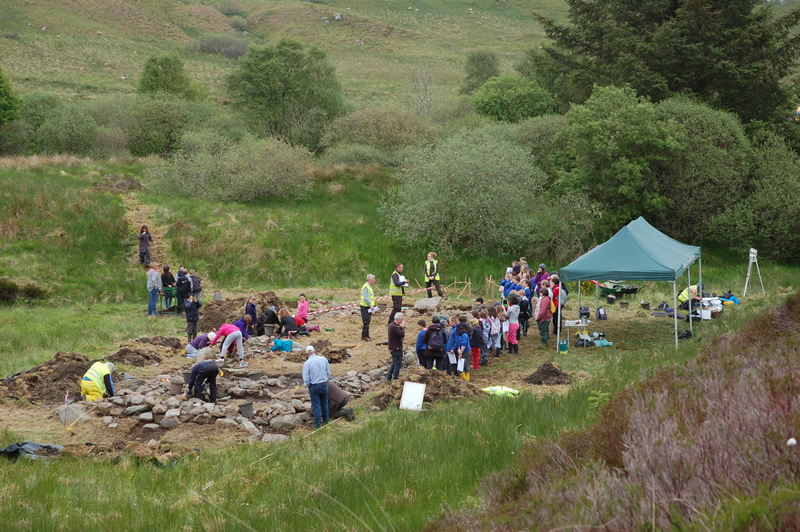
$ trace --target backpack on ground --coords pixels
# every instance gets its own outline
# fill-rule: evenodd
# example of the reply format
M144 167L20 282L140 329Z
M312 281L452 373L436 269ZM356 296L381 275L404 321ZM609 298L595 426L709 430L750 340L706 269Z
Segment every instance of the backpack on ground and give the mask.
M604 307L599 307L597 310L596 314L596 318L599 320L607 320L607 315L605 310Z
M446 337L444 332L441 328L437 328L432 330L428 341L426 345L430 350L435 351L444 351Z

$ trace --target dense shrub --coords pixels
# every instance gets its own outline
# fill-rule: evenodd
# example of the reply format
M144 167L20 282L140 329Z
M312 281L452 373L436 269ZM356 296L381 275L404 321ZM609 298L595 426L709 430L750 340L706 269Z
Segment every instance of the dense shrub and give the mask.
M249 201L265 197L296 198L304 198L308 196L310 186L313 184L311 174L311 153L303 147L290 145L282 141L272 138L261 139L249 136L229 150L224 159L225 178L230 180L223 190L224 197L234 201Z
M168 161L149 170L148 176L156 181L160 188L181 196L199 198L213 197L229 201L250 201L266 197L305 198L312 183L311 173L311 154L306 150L272 138L262 139L250 136L235 144L214 132L206 130L186 133L180 140L181 149Z
M16 302L20 299L25 300L29 300L43 297L47 293L44 289L32 284L20 284L12 280L5 277L0 277L0 304L4 303L8 304Z
M149 94L164 93L171 94L191 100L197 100L204 99L208 93L201 86L190 78L184 69L184 63L175 52L159 54L149 57L145 64L137 88L137 94Z
M248 118L253 132L263 137L272 136L286 139L293 144L301 144L316 152L321 148L322 134L326 126L345 111L344 95L334 67L329 61L325 52L313 46L308 47L297 41L285 38L274 44L250 47L247 53L239 59L236 69L227 78L230 92L238 107Z
M10 81L6 76L1 67L0 70L0 127L15 120L19 117L20 100L14 92Z
M234 16L229 19L229 23L231 27L239 31L245 31L248 26L247 20L240 16Z
M537 166L550 175L551 171L551 159L559 147L555 140L556 136L568 126L568 120L562 115L549 114L524 120L517 124L514 141L530 151L531 155Z
M49 118L61 110L64 105L60 98L54 94L41 92L33 92L24 94L21 98L20 113L21 119L32 127L35 132Z
M186 102L178 97L162 94L155 95L142 95L135 98L128 109L128 116L125 126L125 132L129 138L128 148L133 156L145 156L151 154L165 154L171 152L175 147L184 129L187 125L187 109Z
M115 157L118 158L126 157L130 155L128 148L128 136L122 128L118 127L99 127L97 133L96 143L91 152L92 156L106 159Z
M219 5L217 9L219 12L227 16L231 16L242 15L246 13L246 9L243 4L235 0L222 0Z
M660 219L667 215L671 203L660 190L658 177L679 153L686 148L684 127L674 120L662 120L656 106L644 99L640 99L632 89L612 87L595 87L595 92L586 104L573 106L567 114L569 124L554 140L561 147L552 162L557 178L557 189L590 195L601 210L607 230L614 231L636 217L642 216Z
M88 155L95 146L98 133L98 127L94 119L79 106L73 104L67 106L50 116L38 129L35 136L37 149L43 153L51 154L66 153L81 155Z
M392 153L374 146L361 144L342 144L329 149L319 159L318 164L323 167L327 167L339 164L352 166L361 165L379 164L382 166L394 166L398 164L399 160L398 156Z
M487 81L492 78L500 75L499 66L499 59L496 53L486 50L477 50L469 53L466 61L465 70L466 75L459 92L463 94L471 94L480 87Z
M709 226L708 222L727 205L739 204L746 196L752 155L750 143L737 116L729 112L713 109L705 104L681 97L663 100L657 107L664 120L673 120L682 126L686 133L686 148L675 153L658 177L661 193L669 202L670 211L658 225L675 238L694 241L708 236Z
M555 102L548 92L541 88L535 81L525 78L508 74L505 74L488 80L475 94L474 103L477 110L486 115L502 121L515 122L527 118L552 113L555 109Z
M127 94L108 94L106 95L101 95L94 99L80 102L78 104L82 110L91 116L100 127L119 128L123 128L127 118L128 108L131 104L134 97Z
M24 121L19 120L15 120L0 127L0 155L19 155L28 153L31 149L32 145L34 132L32 127Z
M216 54L229 58L237 58L246 54L250 43L247 39L230 35L201 35L190 47L190 51L195 53Z
M553 234L561 231L572 232L569 223L573 216L580 217L584 214L579 207L562 212L544 197L546 176L535 164L528 152L506 138L514 131L507 125L481 127L460 133L434 146L411 151L405 163L408 169L380 208L388 227L386 231L395 238L411 243L424 242L439 250L450 251L461 246L469 247L471 253L507 253L516 250L533 248L545 255Z
M755 150L753 177L747 198L737 203L727 203L725 199L726 189L719 190L721 201L726 208L713 219L712 230L714 235L735 248L744 251L750 247L756 247L762 254L785 260L800 258L800 162L800 156L787 147L783 140L776 134L769 134L760 140Z
M435 130L429 122L417 114L403 110L381 107L371 107L356 111L348 115L335 120L331 125L326 138L330 144L360 144L373 146L386 150L394 150L413 145L422 145L432 142L435 137Z

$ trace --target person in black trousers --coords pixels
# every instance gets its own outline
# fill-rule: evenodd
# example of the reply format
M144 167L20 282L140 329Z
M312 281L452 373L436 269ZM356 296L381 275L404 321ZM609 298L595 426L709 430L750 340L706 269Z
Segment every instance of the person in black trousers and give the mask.
M393 323L394 321L395 314L401 312L402 308L402 303L405 287L409 285L407 282L401 274L402 274L404 268L402 263L397 263L394 271L391 277L389 292L392 300L392 310L389 317L389 324Z
M211 360L206 360L198 363L193 367L188 387L189 392L193 397L202 399L203 384L207 382L209 387L210 399L210 403L216 403L216 393L217 395L216 379L219 373L219 369L215 361Z

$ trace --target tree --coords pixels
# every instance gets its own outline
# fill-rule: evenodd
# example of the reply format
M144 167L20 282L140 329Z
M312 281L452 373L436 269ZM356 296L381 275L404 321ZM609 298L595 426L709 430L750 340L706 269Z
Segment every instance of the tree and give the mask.
M151 56L144 65L143 71L137 87L137 94L152 94L160 92L180 96L189 100L195 100L202 99L205 95L203 90L186 73L184 69L184 63L175 52Z
M17 119L19 115L20 99L15 95L10 81L5 75L1 67L0 70L0 127Z
M35 132L49 118L57 114L63 109L64 105L58 96L54 94L41 92L26 93L22 97L20 111L21 119L29 125Z
M282 137L295 144L302 144L313 150L319 149L325 125L342 113L345 107L342 89L334 68L323 51L313 46L306 49L300 42L285 38L277 43L250 47L247 53L239 59L237 67L228 77L229 90L239 108L249 113L259 134Z
M665 215L671 202L661 194L658 177L685 145L685 131L674 119L661 120L656 106L645 99L639 98L631 88L595 87L594 92L586 104L573 106L567 114L569 124L557 137L555 143L564 147L554 156L553 166L557 176L556 187L563 192L581 193L591 196L602 211L607 230L614 231L639 215L660 218Z
M777 18L769 7L761 7L761 0L677 0L673 2L658 0L568 0L570 25L559 25L552 20L535 14L556 46L546 51L561 64L563 72L579 73L574 77L584 83L628 85L655 102L675 94L690 92L715 107L731 110L744 120L769 117L773 111L785 105L788 94L780 82L790 71L800 54L800 33L794 32L800 20L800 8Z
M128 148L133 156L144 156L152 154L167 154L175 149L187 124L188 115L186 102L177 96L161 93L151 95L138 96L129 107L125 128L129 141Z
M503 121L514 122L531 117L552 113L555 108L555 103L552 97L534 81L509 74L505 74L488 81L478 90L474 97L474 103L477 110L481 113Z
M435 130L428 121L412 112L384 107L371 107L356 111L348 115L339 118L332 123L325 139L332 144L356 144L369 145L388 150L396 150L407 146L425 144L431 142L435 139Z
M98 133L98 127L94 119L78 105L72 104L64 107L47 119L38 129L35 136L37 148L42 152L50 154L69 153L79 155L87 155L95 147Z
M460 90L461 94L471 94L491 78L496 77L500 75L499 66L499 60L497 54L493 52L485 50L478 50L470 52L467 58L465 68L466 76Z
M675 97L660 102L657 107L662 120L673 120L682 126L686 134L686 147L673 155L658 177L660 193L669 201L669 214L656 224L675 238L696 241L708 235L710 220L727 205L738 204L746 198L753 154L750 143L737 116L729 112L715 109L686 97Z
M452 252L460 248L467 249L473 254L517 253L521 249L534 247L540 255L567 257L580 250L583 237L592 232L583 226L575 237L576 220L594 222L586 209L586 202L568 201L550 204L545 193L546 176L534 163L526 149L511 142L514 127L507 124L493 124L460 132L436 145L412 150L404 163L407 170L381 207L381 215L388 221L387 232L394 238L411 244L422 242L442 252Z
M534 80L544 89L549 92L556 102L556 110L562 114L567 112L572 103L584 103L591 94L592 81L582 79L583 72L566 68L556 59L544 50L536 48L530 48L520 62L515 65L515 69L521 76Z
M437 106L439 101L440 92L435 77L433 70L428 63L423 61L418 63L415 67L414 74L412 80L412 90L409 96L416 106L418 114L423 117L428 118Z
M775 133L766 133L756 141L754 170L748 196L743 202L727 203L725 211L716 215L713 221L713 236L742 251L754 246L761 254L785 260L800 260L800 204L797 200L800 195L800 156L787 147L783 140Z

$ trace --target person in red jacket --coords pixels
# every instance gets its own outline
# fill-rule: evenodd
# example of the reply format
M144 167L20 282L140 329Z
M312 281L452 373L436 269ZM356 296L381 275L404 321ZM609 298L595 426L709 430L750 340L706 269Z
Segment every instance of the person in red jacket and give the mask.
M541 340L543 345L547 345L550 337L549 332L550 322L553 316L551 310L551 299L549 289L546 287L542 287L538 314L536 318L538 324Z

